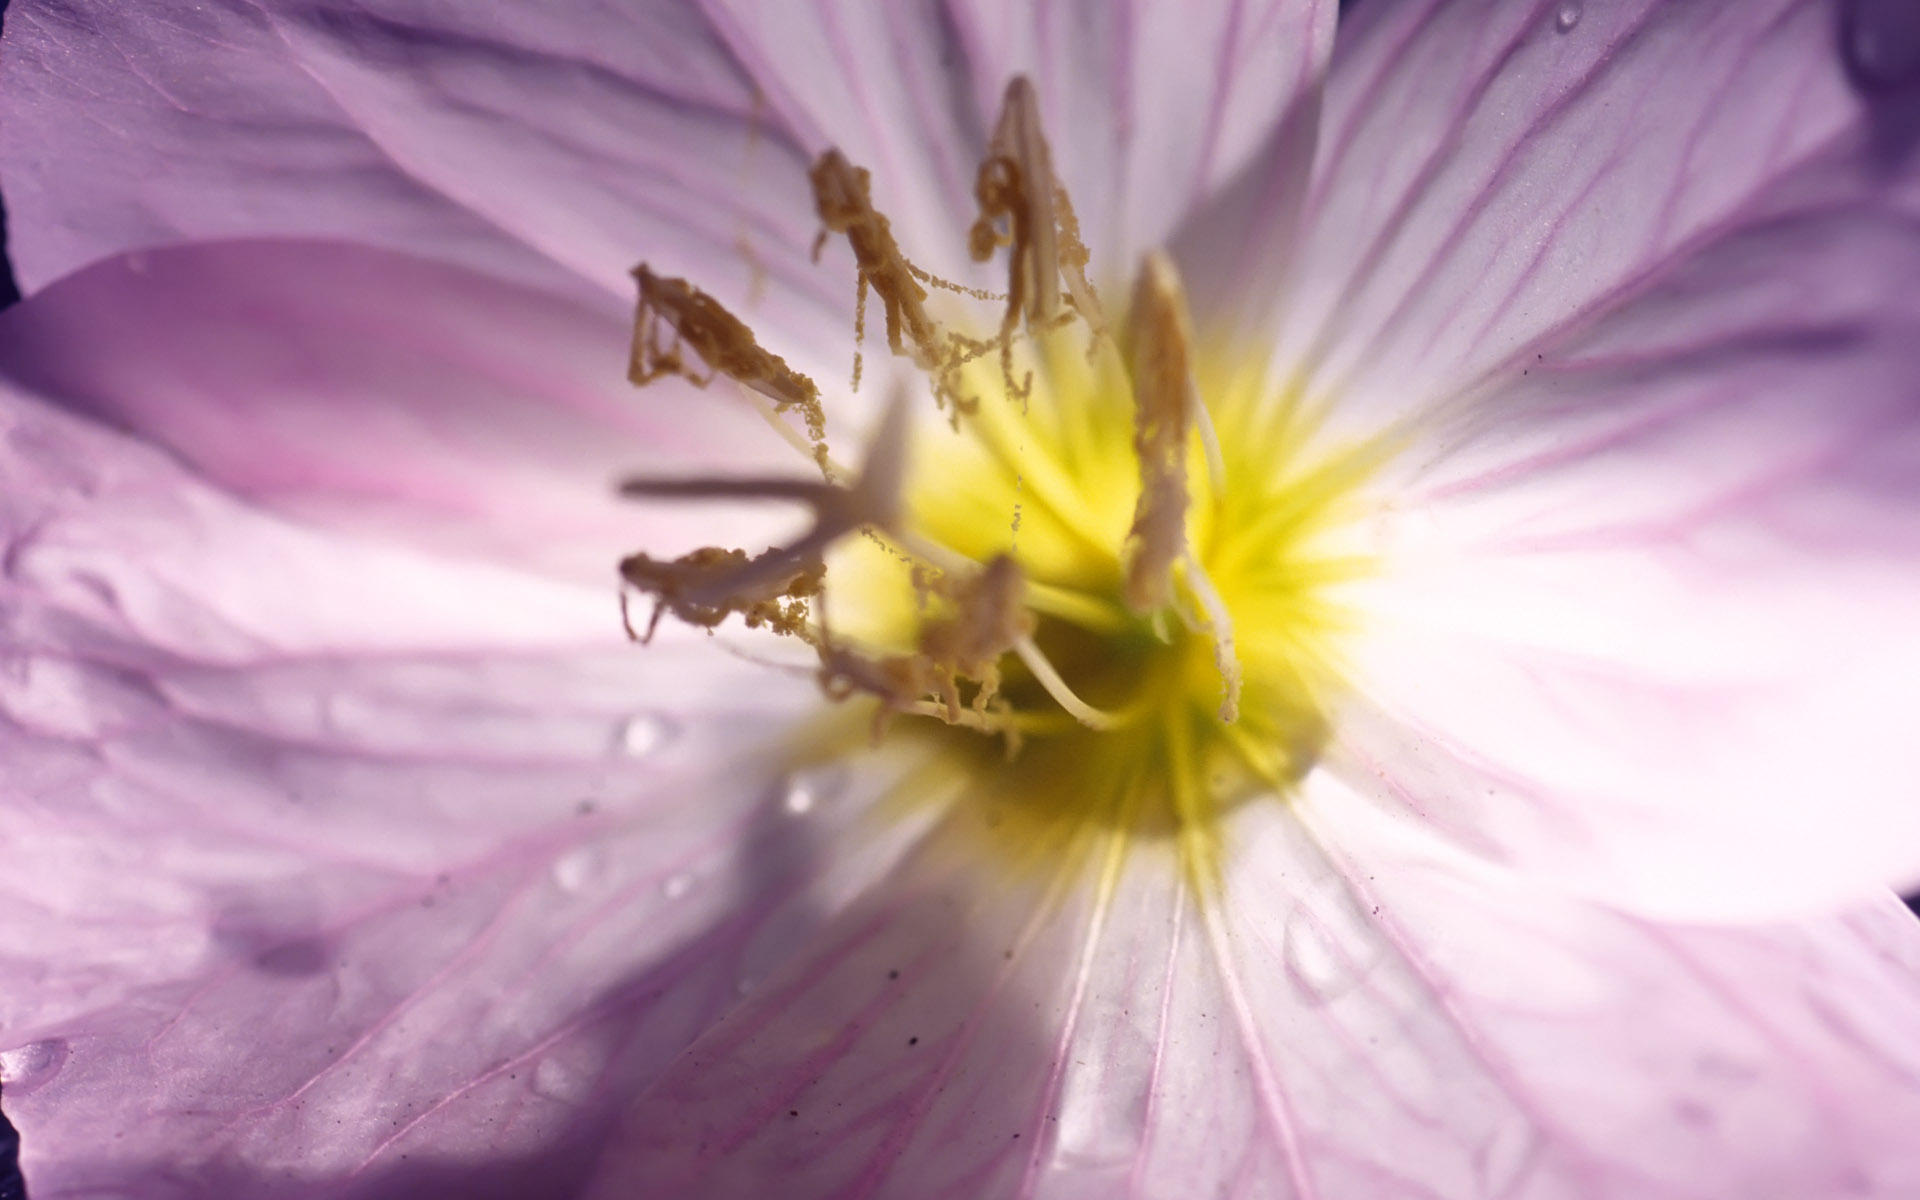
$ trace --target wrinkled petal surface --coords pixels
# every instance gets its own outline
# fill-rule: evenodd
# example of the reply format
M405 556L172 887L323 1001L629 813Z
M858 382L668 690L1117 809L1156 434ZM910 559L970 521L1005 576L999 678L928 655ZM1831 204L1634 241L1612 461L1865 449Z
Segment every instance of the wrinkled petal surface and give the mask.
M103 4L23 3L10 7L0 63L0 151L21 286L30 292L101 256L173 242L260 236L333 237L453 262L512 280L620 299L631 294L624 272L643 257L670 275L701 271L703 285L739 304L754 296L812 333L839 332L852 296L829 295L803 258L814 228L801 151L755 102L755 87L695 7L664 2L613 8L588 3L463 11L407 0L373 4L262 5L228 0L175 13Z
M1141 254L1165 241L1188 211L1234 179L1295 112L1315 106L1331 52L1337 4L1321 0L1264 0L1254 3L1073 3L1036 6L1004 0L964 0L952 6L952 20L980 98L997 107L999 90L1014 73L1027 73L1038 91L1058 170L1067 183L1094 256L1095 271L1109 280L1130 281ZM1304 158L1288 158L1287 168L1305 172Z
M611 636L562 643L555 618L578 606L612 626L611 597L374 547L287 527L206 490L156 453L13 396L4 408L6 477L39 485L10 495L0 738L9 767L0 963L0 1072L37 1196L519 1195L578 1176L618 1105L891 859L909 828L865 821L883 772L788 774L775 755L739 752L743 729L769 748L813 701L810 685L680 640L640 653Z
M1599 311L1741 221L1750 203L1788 176L1859 135L1868 114L1847 77L1836 40L1835 6L1820 0L1591 4L1409 1L1361 6L1344 26L1325 102L1325 123L1282 327L1279 358L1352 410L1432 402L1484 376L1535 340Z

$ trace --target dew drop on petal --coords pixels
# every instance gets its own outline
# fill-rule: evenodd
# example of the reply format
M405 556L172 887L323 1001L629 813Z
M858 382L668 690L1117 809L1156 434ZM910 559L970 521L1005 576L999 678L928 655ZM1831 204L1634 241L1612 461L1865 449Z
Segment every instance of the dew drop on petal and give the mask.
M53 1079L63 1067L69 1056L68 1043L63 1039L54 1038L33 1042L14 1049L0 1052L0 1087L15 1098L31 1092Z
M1882 90L1920 86L1920 5L1911 0L1849 0L1845 8L1842 29L1842 49L1847 63L1857 83L1865 89Z
M682 898L692 889L694 882L692 875L682 872L668 877L661 885L662 892L669 900Z
M800 816L812 812L820 803L836 794L845 784L844 773L836 767L797 771L785 779L782 800L783 809L789 814Z
M1579 23L1583 14L1583 7L1580 0L1562 0L1555 9L1554 22L1556 31L1564 34L1572 31Z
M592 846L579 848L564 855L555 862L552 868L552 875L555 885L566 893L579 893L591 882L596 872L598 851Z
M670 741L673 735L673 726L665 717L650 713L634 715L626 719L619 728L616 739L616 750L630 757L639 758L655 753Z
M1479 1181L1478 1194L1492 1198L1504 1197L1513 1193L1533 1162L1540 1146L1539 1136L1534 1126L1515 1118L1502 1124L1474 1151L1474 1162Z
M575 1068L555 1055L541 1060L535 1069L532 1083L535 1092L550 1099L577 1103L592 1094L594 1082L592 1076Z
M1372 968L1380 954L1377 938L1366 926L1365 921L1344 902L1312 908L1302 904L1288 918L1284 933L1283 957L1287 974L1303 998L1312 1004L1326 1003L1348 990Z

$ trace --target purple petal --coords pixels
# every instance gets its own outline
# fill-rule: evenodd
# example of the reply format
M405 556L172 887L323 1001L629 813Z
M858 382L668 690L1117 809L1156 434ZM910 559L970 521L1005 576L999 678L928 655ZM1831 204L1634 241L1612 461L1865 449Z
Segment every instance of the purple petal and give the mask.
M0 691L7 782L0 944L0 1071L37 1195L390 1195L434 1183L463 1195L503 1195L580 1170L615 1107L734 1001L741 979L771 971L804 934L884 868L909 828L862 823L884 775L780 777L781 763L738 751L743 728L769 743L813 698L805 682L667 642L646 651L513 652L515 630L548 631L500 579L285 528L205 493L159 458L69 419L9 404L8 649ZM391 646L355 634L356 609L371 610ZM479 637L489 653L421 648Z
M1864 111L1845 78L1831 5L1821 0L1725 0L1713 3L1587 3L1574 24L1555 19L1561 4L1391 3L1358 6L1340 33L1316 172L1278 359L1350 405L1392 405L1449 395L1529 343L1594 312L1733 221L1779 180L1861 131Z
M1842 154L1789 181L1745 223L1579 334L1543 347L1513 383L1468 403L1427 442L1425 469L1407 491L1394 556L1405 569L1360 685L1389 721L1351 723L1347 739L1362 773L1481 848L1631 904L1702 914L1790 908L1920 879L1920 754L1904 731L1920 662L1920 380L1917 195L1880 184L1879 168Z
M609 7L589 3L454 11L415 0L274 10L228 0L165 16L107 3L25 3L10 8L0 72L0 156L22 285L29 291L102 256L174 241L264 236L337 237L464 264L496 276L567 289L588 284L626 296L625 270L643 258L737 300L764 289L787 309L839 314L851 298L825 292L802 258L815 226L800 152L756 107L755 88L697 13L680 4Z
M1225 893L1194 895L1174 845L1136 841L1065 892L982 865L964 815L932 839L878 893L835 919L811 950L693 1046L626 1118L590 1195L758 1196L772 1179L795 1198L867 1195L1080 1197L1126 1195L1374 1197L1808 1195L1900 1196L1920 1168L1903 1130L1920 1112L1920 1039L1913 1034L1920 933L1892 899L1854 918L1720 933L1642 923L1433 856L1429 840L1366 821L1364 804L1336 787L1316 790L1299 819L1274 802L1256 803L1231 822Z
M104 263L60 282L0 318L0 361L15 382L85 413L137 431L234 493L306 518L612 585L617 559L648 538L657 552L714 530L686 530L683 512L640 509L613 494L621 473L807 469L726 389L668 385L638 393L624 380L628 322L599 309L425 260L351 246L271 242L208 244L143 253Z
M914 826L867 820L886 772L789 774L774 754L741 753L743 731L769 747L815 697L807 682L706 650L703 638L622 648L610 596L289 527L202 486L161 455L76 418L4 392L7 653L0 669L0 752L9 763L0 898L9 916L0 935L0 1068L9 1114L23 1128L34 1195L234 1196L519 1195L578 1175L624 1101L828 916L885 870Z
M790 813L769 764L732 750L741 724L775 720L781 700L763 678L699 699L676 695L668 718L646 710L690 670L683 656L538 662L489 666L455 661L325 662L246 670L185 667L131 679L104 666L71 669L144 698L147 715L75 747L12 736L7 756L33 780L10 801L5 968L17 987L0 1017L0 1041L30 1073L7 1081L8 1108L23 1130L35 1194L278 1195L278 1180L301 1179L328 1197L400 1193L411 1169L448 1171L447 1192L498 1196L561 1187L589 1161L614 1109L735 1000L741 979L767 968L870 873L887 848L852 825L869 799L852 789L818 790L804 819Z

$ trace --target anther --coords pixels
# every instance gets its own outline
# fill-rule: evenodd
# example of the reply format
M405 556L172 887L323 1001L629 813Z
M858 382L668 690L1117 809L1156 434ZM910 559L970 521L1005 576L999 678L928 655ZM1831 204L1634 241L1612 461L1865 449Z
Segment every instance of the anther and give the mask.
M1148 254L1135 285L1129 319L1132 377L1136 406L1134 446L1140 469L1140 491L1130 532L1125 588L1126 603L1139 614L1165 607L1172 601L1172 567L1186 552L1185 518L1190 499L1186 469L1188 431L1199 403L1190 367L1190 342L1184 298L1175 268L1162 252Z
M627 584L656 597L659 606L649 627L649 637L663 609L692 624L711 628L732 612L782 629L773 615L787 613L776 601L808 598L818 593L826 551L842 538L863 528L892 530L900 523L909 419L902 393L894 394L872 438L860 474L851 485L785 478L700 478L677 480L634 478L621 482L618 493L629 498L774 500L801 503L813 510L813 525L799 540L750 557L743 551L707 548L673 561L657 561L641 553L626 558L619 567Z
M809 175L823 227L812 248L816 261L829 235L844 234L854 255L862 301L869 287L883 302L889 346L893 353L909 355L921 369L933 369L942 357L938 327L926 310L927 292L917 280L891 229L889 220L872 205L870 172L851 164L838 149L829 149L817 160Z
M930 664L951 721L959 720L958 680L964 678L978 684L972 708L983 714L999 692L1000 678L997 661L1034 632L1035 620L1025 605L1026 575L1012 555L1002 554L992 559L977 573L943 587L942 594L952 611L924 623L917 643L921 655ZM942 582L954 577L942 575Z
M1023 319L1029 332L1050 330L1070 320L1069 307L1089 323L1097 343L1105 334L1104 315L1084 271L1090 257L1080 238L1067 192L1054 175L1034 90L1025 76L1017 76L1007 85L999 120L976 175L975 192L979 213L968 234L969 253L975 261L985 262L1003 245L1009 250L1006 308L996 338L968 347L974 355L998 347L1006 390L1024 399L1031 381L1015 382L1012 369L1012 340ZM1068 293L1063 304L1062 284Z
M777 412L797 408L806 427L814 456L824 469L827 463L824 414L817 386L806 376L790 368L783 359L761 347L750 328L709 295L683 279L655 275L644 262L631 271L640 288L627 378L639 387L668 376L679 376L703 388L717 375L725 375L771 399ZM684 347L697 355L707 374L698 374L680 354Z

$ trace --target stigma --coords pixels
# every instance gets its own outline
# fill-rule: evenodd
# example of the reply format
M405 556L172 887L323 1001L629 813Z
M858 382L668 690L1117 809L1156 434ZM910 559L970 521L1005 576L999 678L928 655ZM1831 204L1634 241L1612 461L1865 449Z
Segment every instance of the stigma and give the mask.
M668 617L710 631L729 621L806 646L823 696L869 716L871 739L934 737L1048 821L1190 831L1245 795L1284 793L1310 766L1324 740L1342 616L1332 592L1367 565L1324 536L1348 518L1364 451L1303 456L1303 405L1268 381L1265 361L1197 340L1175 260L1155 250L1130 267L1118 324L1112 327L1066 186L1055 173L1033 86L1017 77L1008 87L973 182L977 217L959 236L974 263L1004 259L1004 291L947 281L917 266L901 243L866 170L830 148L810 170L816 262L830 242L843 239L855 268L851 391L862 384L869 303L879 303L885 351L921 382L894 389L853 464L833 457L821 387L760 343L748 324L691 282L635 268L639 294L628 377L638 386L676 376L704 389L722 379L814 464L812 477L626 479L620 493L648 503L755 500L804 508L811 519L801 536L771 548L707 547L668 561L637 552L619 562L623 615L631 594L652 602L642 642ZM968 747L995 746L991 761Z

